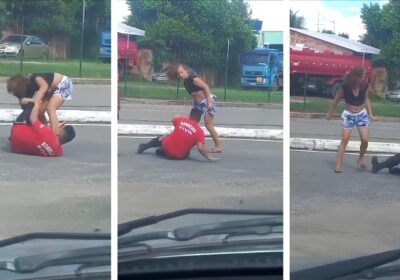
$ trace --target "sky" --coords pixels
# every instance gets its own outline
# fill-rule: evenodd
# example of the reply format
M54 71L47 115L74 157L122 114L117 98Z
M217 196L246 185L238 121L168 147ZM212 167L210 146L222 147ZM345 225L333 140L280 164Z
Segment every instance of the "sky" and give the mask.
M365 33L365 29L360 16L363 4L378 3L381 5L388 3L390 0L290 0L290 8L294 11L298 11L298 15L305 17L305 27L310 30L314 31L318 31L318 17L319 19L319 30L328 29L340 33L349 33L350 39L359 40L361 35ZM252 18L255 19L257 18L263 21L263 25L262 30L267 30L272 31L283 30L288 22L289 12L285 10L285 6L281 0L245 0L248 4L252 12ZM113 11L115 7L117 11L112 14L118 16L118 21L123 21L123 18L131 14L125 0L117 0L113 2Z
M284 17L288 14L283 9L282 1L276 0L245 0L249 5L252 11L252 18L256 19L257 18L263 21L263 30L283 30L285 26L285 21ZM128 7L125 0L113 0L112 5L113 3L112 9L116 8L117 12L114 12L113 15L118 17L118 22L124 21L122 19L130 14ZM273 11L273 13L269 13L268 11ZM202 1L198 0L196 1Z
M297 15L305 17L305 28L312 31L318 31L318 16L319 18L319 30L321 31L324 29L335 31L338 33L348 33L351 40L359 40L361 35L365 33L365 28L360 17L363 4L376 3L380 4L381 6L389 2L388 0L342 0L292 0L290 3L290 7L294 12L298 11Z

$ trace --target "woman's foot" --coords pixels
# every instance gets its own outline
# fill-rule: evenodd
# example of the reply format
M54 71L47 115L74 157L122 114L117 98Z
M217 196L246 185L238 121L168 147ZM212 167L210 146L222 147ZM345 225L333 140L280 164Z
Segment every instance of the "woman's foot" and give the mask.
M339 169L335 168L334 172L337 173L342 173L343 171L343 169Z
M213 148L209 150L209 153L222 153L222 147L213 147Z
M358 159L357 162L358 167L361 169L365 169L366 167L366 166L363 159Z

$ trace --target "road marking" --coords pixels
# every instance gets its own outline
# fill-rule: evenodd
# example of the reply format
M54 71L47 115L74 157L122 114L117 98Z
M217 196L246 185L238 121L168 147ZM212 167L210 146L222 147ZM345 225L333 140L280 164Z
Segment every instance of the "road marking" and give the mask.
M262 142L272 142L280 143L284 142L281 140L277 140L259 139L241 138L227 138L223 140L226 141L226 140L233 141L243 141ZM117 137L121 138L136 139L151 139L151 136L140 136L124 135L120 135ZM211 140L213 139L210 137L206 137L206 139Z
M111 127L111 124L97 123L66 123L66 125L81 126L85 126L102 127ZM0 126L11 126L14 124L12 123L0 123Z
M222 127L215 127L218 133L220 138L248 138L255 139L278 140L283 140L283 130L273 129L248 129L244 128ZM147 135L152 136L162 135L171 133L173 129L173 126L159 125L140 125L118 124L118 135L138 135L143 136ZM209 132L203 127L202 128L204 131L206 136L209 136Z
M326 151L310 150L292 149L291 148L291 152L296 152L313 153L319 153L332 154L336 154L336 152L334 151ZM384 153L386 154L378 153L373 153L367 152L366 155L372 156L376 156L389 157L394 154L390 154ZM358 156L360 154L356 152L346 152L346 154L350 155L354 155Z

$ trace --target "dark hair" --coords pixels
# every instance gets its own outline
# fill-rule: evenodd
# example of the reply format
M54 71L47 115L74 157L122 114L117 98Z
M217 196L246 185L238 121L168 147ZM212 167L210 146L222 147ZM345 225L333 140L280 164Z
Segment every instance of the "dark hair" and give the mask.
M74 130L73 126L69 125L67 125L63 128L63 132L60 135L60 144L62 145L71 141L75 138L76 134L75 130Z
M357 87L359 82L360 78L362 81L365 70L361 65L350 70L344 77L343 84L351 88Z
M190 119L194 120L198 122L201 120L201 112L200 110L196 108L192 108L191 112L190 113Z
M7 91L12 94L19 99L21 99L24 97L26 97L26 93L28 85L29 80L30 79L25 76L18 74L11 77L7 80Z
M166 75L169 80L175 81L179 79L178 69L180 66L187 71L190 71L190 69L188 65L180 63L175 63L168 67L166 71Z

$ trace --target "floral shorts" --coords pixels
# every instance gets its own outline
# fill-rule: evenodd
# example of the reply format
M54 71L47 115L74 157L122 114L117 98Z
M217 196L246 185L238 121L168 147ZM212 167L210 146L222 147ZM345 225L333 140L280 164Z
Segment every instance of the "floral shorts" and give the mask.
M344 128L352 129L354 126L361 127L368 127L369 123L369 116L367 110L364 108L363 110L357 113L353 113L349 111L345 110L343 112L341 116L343 121L342 123Z
M73 85L71 79L65 76L64 75L61 81L57 86L53 94L60 95L63 100L71 100L72 98Z
M206 115L208 113L215 115L217 104L217 100L215 95L213 95L211 96L212 102L212 107L210 111L208 111L207 100L207 99L202 100L200 103L194 103L193 107L199 109L202 115Z

